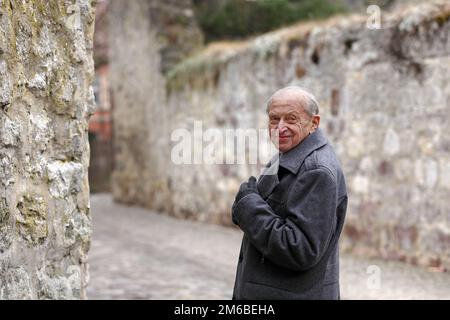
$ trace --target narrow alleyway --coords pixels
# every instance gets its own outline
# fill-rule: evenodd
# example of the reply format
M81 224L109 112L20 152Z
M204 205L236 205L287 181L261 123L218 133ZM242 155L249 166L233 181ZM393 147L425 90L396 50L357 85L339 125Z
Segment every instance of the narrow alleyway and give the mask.
M235 270L242 234L239 230L189 221L176 219L141 208L115 204L109 194L91 195L91 205L94 232L88 257L90 276L90 282L87 292L89 299L231 299ZM359 258L348 255L341 255L341 295L343 299L450 299L450 273L437 273L404 264ZM381 273L380 289L367 289L367 282L370 275L366 269L371 265L379 266Z

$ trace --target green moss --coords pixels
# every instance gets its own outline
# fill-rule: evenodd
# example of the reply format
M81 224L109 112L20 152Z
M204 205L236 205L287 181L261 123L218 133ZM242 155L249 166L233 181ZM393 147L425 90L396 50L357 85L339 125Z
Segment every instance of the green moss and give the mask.
M38 0L33 0L33 6L38 9L38 10L42 15L46 17L50 17L53 19L67 15L67 8L66 1L58 1Z
M189 84L196 86L201 85L208 81L213 74L220 68L220 66L226 63L226 59L218 57L211 57L205 58L202 54L185 60L174 66L167 74L167 87L168 91L179 90Z
M12 50L8 50L10 58L12 58L15 53L16 55L17 50L16 45L16 39L14 25L12 22L10 25L11 28L7 32L10 36L9 46ZM11 4L5 1L2 5L2 8L10 18L10 21L13 22L13 9Z
M56 71L49 80L49 92L50 98L53 102L50 106L52 109L52 111L58 114L66 114L71 113L72 109L71 102L66 100L62 98L64 88L70 80L69 77L69 71L70 63L61 63L60 67L56 69Z
M48 234L47 217L47 206L42 197L35 195L25 194L20 200L17 205L19 213L16 218L16 225L20 236L31 245L42 244Z
M1 227L8 224L10 217L10 212L8 207L7 206L6 199L4 198L3 197L0 201L0 227Z

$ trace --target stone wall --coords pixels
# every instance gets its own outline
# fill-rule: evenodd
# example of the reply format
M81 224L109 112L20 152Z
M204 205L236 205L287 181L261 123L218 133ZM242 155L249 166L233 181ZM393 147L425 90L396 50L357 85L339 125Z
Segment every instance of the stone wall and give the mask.
M276 89L291 84L304 86L316 95L321 105L322 126L335 148L346 174L350 201L346 226L341 246L344 250L437 267L450 267L450 205L446 197L450 188L450 137L447 122L450 98L450 7L447 1L429 3L392 13L382 13L381 29L367 29L367 16L338 17L325 21L300 24L261 36L246 42L212 44L201 53L180 63L169 71L165 89L159 87L164 81L154 74L149 77L148 69L123 71L117 84L122 101L116 104L128 105L130 110L117 116L120 126L133 126L133 131L158 138L144 147L151 155L131 150L131 138L117 163L133 182L139 173L145 182L136 185L126 184L137 193L144 188L148 207L160 209L159 203L146 195L153 191L166 200L164 209L174 216L230 225L230 208L239 184L251 174L258 174L258 166L215 164L175 165L168 154L178 141L168 141L171 133L181 128L193 133L194 120L201 121L202 129L249 128L266 128L265 101ZM142 51L147 51L143 64L155 59L142 43L147 44L152 41L148 35L139 45ZM130 111L145 102L145 111L138 116ZM150 172L136 171L136 162L145 164ZM121 45L137 50L132 38ZM234 151L224 146L220 152L226 154ZM116 194L116 198L123 200L129 198ZM152 94L157 86L159 96ZM197 151L191 141L193 155ZM134 104L136 93L140 101ZM132 124L129 118L137 118ZM192 137L196 141L203 137Z
M88 277L86 258L90 243L91 225L88 178L89 152L87 125L88 119L94 108L93 93L91 86L93 71L92 47L95 1L0 0L0 265L0 299L75 299L84 298Z
M193 17L190 0L180 1L168 1L136 0L130 1L112 0L110 4L110 74L114 108L113 117L114 147L115 165L112 177L112 191L115 200L126 203L137 203L161 210L169 210L170 200L167 172L168 159L170 155L167 120L169 115L165 106L165 79L163 75L167 68L198 48L202 42L202 37Z

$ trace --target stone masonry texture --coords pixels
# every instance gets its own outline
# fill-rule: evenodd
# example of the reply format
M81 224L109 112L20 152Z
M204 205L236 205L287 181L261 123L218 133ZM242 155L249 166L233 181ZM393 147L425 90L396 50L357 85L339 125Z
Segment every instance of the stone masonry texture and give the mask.
M403 7L391 13L382 12L380 28L368 28L368 16L355 15L299 24L241 42L211 44L202 52L178 63L165 74L161 71L161 58L154 55L159 50L156 39L157 28L152 28L149 2L138 1L120 7L116 14L123 18L114 27L116 43L111 47L116 66L114 86L116 132L122 136L115 142L118 149L116 178L113 185L115 200L138 203L157 210L166 210L173 216L230 225L230 209L239 184L250 175L258 174L258 166L227 164L212 164L176 165L170 160L171 150L179 141L170 141L171 133L181 128L193 133L194 120L200 121L203 129L227 129L266 128L265 101L277 89L291 84L305 87L318 97L322 118L321 125L335 147L347 178L349 201L347 220L340 246L344 251L440 268L450 268L450 205L448 199L450 188L450 135L448 121L450 98L450 3L446 1L432 1L419 5ZM190 146L199 141L205 146L212 143L193 136L184 142ZM219 141L218 152L225 155L235 151ZM40 241L41 230L32 241Z
M48 1L44 0L0 0L0 299L84 299L88 277L86 257L90 245L91 225L88 178L89 152L87 122L95 107L91 85L94 70L92 57L95 1L81 0Z
M112 176L112 192L116 201L127 203L136 203L157 209L170 211L171 204L167 172L170 153L168 146L169 140L167 120L170 116L167 112L164 74L168 68L200 47L202 43L202 36L194 19L190 1L158 1L136 0L131 1L111 0L109 18L111 23L109 27L110 41L110 74L114 108L113 117L115 169Z

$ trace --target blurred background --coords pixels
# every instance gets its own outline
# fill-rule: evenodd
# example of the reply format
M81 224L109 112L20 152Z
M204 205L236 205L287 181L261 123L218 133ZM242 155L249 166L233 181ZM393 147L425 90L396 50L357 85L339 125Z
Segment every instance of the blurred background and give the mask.
M303 85L319 99L322 126L337 152L346 176L349 199L346 223L341 239L341 295L343 299L450 299L450 201L450 134L448 127L450 95L450 1L278 0L103 0L97 2L94 41L95 80L94 91L97 108L89 123L90 160L89 177L94 233L89 255L90 283L87 292L90 299L231 299L242 233L231 224L230 208L240 183L258 172L260 165L216 164L175 164L171 159L174 142L170 135L177 129L193 130L195 121L201 121L203 130L210 128L222 130L266 127L265 102L275 90L288 85ZM194 137L185 143L193 156L200 151L193 146L203 137ZM235 153L234 147L218 144L219 154Z

